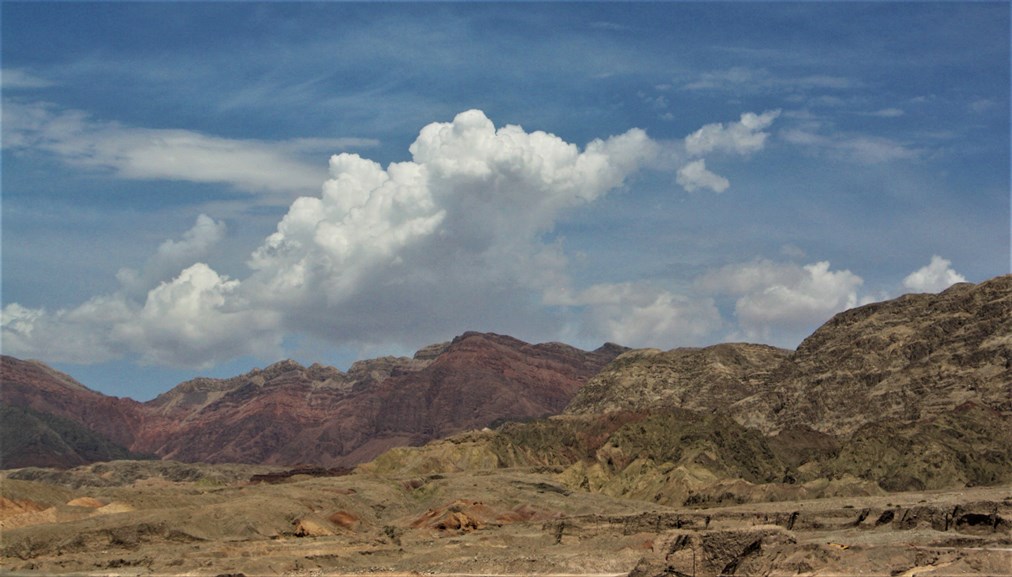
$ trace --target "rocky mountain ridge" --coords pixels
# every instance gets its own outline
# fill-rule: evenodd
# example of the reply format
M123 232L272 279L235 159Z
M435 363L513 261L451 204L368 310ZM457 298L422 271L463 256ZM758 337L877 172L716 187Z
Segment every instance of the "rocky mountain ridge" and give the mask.
M1012 274L978 284L960 283L938 294L913 294L840 312L803 341L794 352L753 344L722 344L700 349L682 348L664 352L653 349L628 351L588 382L565 412L572 414L597 414L618 410L646 411L672 408L725 412L740 424L770 434L803 427L834 435L849 436L866 424L879 422L908 423L940 416L965 403L974 403L1005 414L1012 413Z
M685 486L701 495L728 481L749 483L724 492L746 500L769 493L794 494L796 489L756 489L753 485L796 485L851 478L850 491L866 482L888 491L1003 482L1012 472L1012 275L973 285L957 285L937 295L909 295L839 313L792 352L762 345L736 343L689 349L629 351L612 344L588 353L559 343L529 344L500 334L466 333L449 342L426 347L413 357L388 357L356 363L348 370L285 361L229 379L194 379L143 405L126 399L109 400L38 364L4 358L4 402L76 421L130 450L188 462L233 462L340 467L366 462L393 448L418 445L463 431L562 414L550 424L509 425L478 443L435 443L421 458L433 471L524 466L562 466L574 487L596 487L617 494L677 501L689 498ZM657 439L699 449L670 454ZM725 448L727 438L753 439L755 446ZM762 465L736 466L757 454L765 455ZM686 427L690 437L665 437ZM401 451L397 463L418 460ZM632 427L621 432L608 423Z
M288 359L229 379L192 379L146 403L106 397L37 362L23 361L10 357L2 357L3 403L71 420L126 449L189 462L238 462L289 465L346 466L365 461L392 447L417 444L466 429L483 427L498 421L539 417L560 412L585 381L624 349L610 344L590 353L558 343L530 344L502 335L469 332L449 342L426 346L413 357L384 357L354 363L347 372L317 364L306 367ZM4 466L19 466L8 459Z
M1012 413L1012 275L1001 276L979 284L960 283L938 294L913 294L840 312L802 342L789 360L775 369L763 391L738 403L730 409L740 423L771 433L787 427L800 425L835 434L849 435L865 424L876 422L914 422L942 415L965 403L975 403L1005 414Z
M598 414L622 410L645 410L674 407L703 411L709 411L728 406L762 391L768 384L770 374L792 355L791 351L764 345L741 343L728 343L702 348L679 348L664 352L657 349L641 349L629 351L619 356L580 390L566 409L567 414Z
M700 349L642 350L623 353L578 392L564 414L545 421L509 425L495 431L453 438L416 449L399 449L369 464L391 475L400 470L433 473L534 466L555 466L567 487L678 505L724 502L743 502L999 484L1012 479L1012 275L975 285L957 285L938 295L912 295L839 313L792 352L749 344L726 344Z

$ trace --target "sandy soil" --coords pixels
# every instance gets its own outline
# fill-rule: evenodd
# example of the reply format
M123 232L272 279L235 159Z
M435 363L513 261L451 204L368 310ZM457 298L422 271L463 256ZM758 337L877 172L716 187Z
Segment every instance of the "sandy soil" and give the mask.
M1012 486L803 501L749 504L706 509L673 508L566 489L550 474L519 470L395 479L360 474L325 478L294 477L281 484L178 482L147 478L119 486L70 488L41 482L3 479L0 518L0 574L14 575L331 576L349 575L538 576L578 577L684 575L839 575L906 576L981 575L1012 576Z

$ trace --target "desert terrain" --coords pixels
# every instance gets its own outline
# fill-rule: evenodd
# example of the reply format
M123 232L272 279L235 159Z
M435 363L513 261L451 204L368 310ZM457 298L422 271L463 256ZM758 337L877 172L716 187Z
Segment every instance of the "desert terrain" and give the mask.
M293 575L394 574L472 575L884 575L1012 575L1012 485L745 504L699 508L665 506L567 488L557 471L524 469L398 477L360 472L330 477L322 471L272 477L264 467L189 465L179 463L120 461L63 471L32 469L6 472L2 485L3 573L11 575ZM250 481L257 474L268 481Z
M0 573L8 575L322 576L327 575L566 576L965 576L1012 576L1012 275L975 285L960 283L937 295L911 295L840 312L792 351L740 342L665 351L606 345L590 353L557 343L533 345L502 335L471 333L421 350L412 358L385 358L357 363L347 372L285 361L229 379L194 379L147 403L100 395L40 362L3 357L2 470L0 474Z

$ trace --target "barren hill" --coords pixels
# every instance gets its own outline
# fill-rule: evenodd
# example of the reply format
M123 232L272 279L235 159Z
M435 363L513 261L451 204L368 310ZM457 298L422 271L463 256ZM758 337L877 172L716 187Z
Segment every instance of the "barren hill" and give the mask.
M622 355L584 386L565 412L573 414L593 414L619 410L650 410L676 408L727 413L742 425L768 433L805 428L846 437L869 423L909 424L949 413L967 402L1007 415L1012 412L1012 274L975 285L963 282L939 294L911 294L841 312L814 332L793 352L761 345L723 344L701 349L682 348L664 352L652 349L630 351Z
M141 403L125 398L110 397L89 389L69 376L53 369L37 361L26 361L3 355L0 359L0 397L3 405L27 409L38 415L48 415L77 424L116 445L137 451L146 427L151 426L158 418L149 414ZM66 465L81 464L75 457ZM5 466L18 466L13 463Z
M704 348L680 348L665 352L654 349L635 350L624 353L592 379L577 394L565 412L572 414L597 414L620 410L638 411L674 407L703 411L723 409L738 401L762 391L767 384L771 372L782 364L791 355L790 351L764 345L739 343L717 345Z
M356 363L347 373L317 364L307 368L289 360L227 380L204 379L185 383L149 403L150 408L174 417L178 425L167 430L159 444L148 449L164 457L191 462L241 462L291 465L305 463L343 467L367 460L392 447L418 444L467 429L484 427L498 420L538 417L560 412L580 386L619 352L611 349L590 353L555 343L532 345L503 335L467 333L448 343L427 347L411 358L388 357Z
M371 466L385 470L452 471L536 465L562 467L567 486L675 504L766 500L818 495L871 494L882 491L938 489L1004 483L1012 478L1012 275L975 285L957 285L938 295L912 295L840 313L813 334L794 353L760 345L733 344L697 349L631 351L619 356L578 392L565 414L542 422L510 425L493 432L451 439L416 450L401 449L378 459Z
M528 344L508 336L467 332L451 342L428 346L411 358L386 357L357 362L346 372L317 364L307 367L288 360L229 379L193 379L144 404L102 395L39 363L3 357L4 403L70 420L131 450L189 462L233 462L287 465L306 464L345 466L365 461L392 447L418 444L467 429L484 427L498 421L539 417L560 412L583 383L625 349L610 344L590 353L558 343ZM63 466L81 464L75 457ZM32 463L9 462L10 467Z
M834 434L851 434L864 424L879 422L910 423L946 414L962 404L974 403L1006 415L1012 412L1012 274L975 285L963 282L939 294L914 294L853 309L838 314L803 341L794 354L771 374L760 392L735 404L731 411L740 423L769 433L799 425Z

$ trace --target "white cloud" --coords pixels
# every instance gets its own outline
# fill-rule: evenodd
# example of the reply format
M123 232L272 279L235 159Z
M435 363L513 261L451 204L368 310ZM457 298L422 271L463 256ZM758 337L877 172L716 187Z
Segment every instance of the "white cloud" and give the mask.
M685 138L686 151L693 156L700 156L714 151L735 153L741 155L746 155L759 151L764 147L768 134L762 130L766 130L780 114L780 110L771 110L758 115L750 112L742 114L740 120L735 123L724 124L720 123L708 124Z
M472 110L423 128L409 149L412 159L383 166L353 153L331 156L328 178L317 195L297 198L275 229L249 257L250 275L238 280L221 275L205 262L227 231L224 223L202 214L180 239L165 241L144 266L119 272L120 289L74 308L51 311L10 305L3 310L4 345L13 355L42 356L51 361L90 362L128 355L143 362L179 366L201 366L245 355L279 356L285 336L296 334L353 347L419 345L466 330L492 330L536 338L576 335L584 342L610 340L633 346L693 345L727 329L712 294L734 294L738 323L750 338L782 341L854 302L860 278L846 271L830 271L826 262L800 267L762 261L715 271L700 281L696 290L677 292L662 284L634 281L573 286L563 240L545 240L563 214L622 187L641 166L656 166L660 146L638 128L579 147L551 134L510 125L497 128L481 111ZM711 125L692 140L695 152L750 153L763 148L764 132L778 113L744 114L738 123ZM706 170L704 158L695 158L680 168L677 180L688 189L726 190L729 181Z
M558 290L546 294L546 304L582 308L583 312L579 332L632 347L658 347L667 348L698 343L713 334L722 324L720 314L712 299L677 294L646 283L634 283L597 284L574 294L570 291Z
M267 241L254 254L250 262L264 294L319 301L325 296L328 306L348 299L365 288L364 281L393 290L409 278L419 285L398 290L430 292L436 301L459 291L485 291L489 282L531 291L541 287L558 272L531 266L552 252L540 240L540 235L551 229L562 210L592 201L618 186L653 153L653 142L637 129L606 140L594 140L583 151L553 135L509 125L497 130L482 112L474 110L459 114L452 123L434 123L424 127L410 149L413 161L391 164L387 169L356 155L342 154L331 158L332 178L325 183L322 196L299 198Z
M786 141L803 147L807 153L824 155L861 164L876 164L906 160L916 160L922 156L922 151L900 142L884 137L856 134L844 134L828 136L803 128L797 128L782 131L779 136Z
M901 109L893 107L882 109L866 114L869 116L884 118L895 118L900 117L905 115L905 111Z
M677 171L676 182L688 191L693 192L700 189L707 188L718 193L724 192L730 185L729 180L706 169L704 158L689 162Z
M906 289L916 292L933 293L939 292L956 283L966 282L966 278L951 268L951 262L937 255L933 255L929 264L921 268L904 278L903 285Z
M542 291L567 283L566 258L560 243L542 240L564 211L589 202L624 184L625 179L655 154L655 144L640 129L589 144L582 149L553 135L510 126L498 129L478 110L460 113L452 122L426 125L411 148L412 160L383 166L354 154L337 154L330 161L330 176L319 195L297 198L272 234L250 256L251 275L243 280L225 278L201 261L182 269L179 264L201 258L224 234L224 224L202 215L181 240L166 241L142 270L121 271L122 290L74 309L51 312L13 308L5 312L4 337L11 336L15 351L77 362L87 359L87 341L77 338L91 331L104 359L115 352L135 354L144 362L197 366L244 354L274 352L285 335L297 331L348 344L406 340L480 327L502 330L542 327L553 321L540 306ZM80 319L64 335L57 329L74 318Z
M240 293L240 281L221 276L205 264L197 263L184 270L170 282L163 283L149 292L143 307L126 322L119 323L113 327L112 336L118 342L127 343L143 362L167 365L206 366L243 355L279 355L282 336L278 329L278 316L276 312L264 310L245 300Z
M702 73L696 80L683 85L681 89L694 91L713 90L740 92L766 93L775 91L781 94L785 91L806 92L817 89L831 89L842 90L860 86L860 82L844 77L825 75L792 76L784 75L776 75L764 68L749 68L737 66L726 69Z
M22 152L42 152L55 155L71 166L111 171L119 178L176 180L204 183L224 183L244 191L275 196L288 202L294 193L316 191L325 174L318 166L303 159L307 154L328 150L375 145L375 141L366 139L296 139L278 142L219 138L188 130L156 129L124 126L117 123L96 121L81 111L59 109L53 105L42 103L23 103L9 100L4 102L4 147Z
M52 311L27 308L13 302L2 310L2 336L5 353L39 358L50 362L96 363L131 355L143 362L177 366L200 367L245 354L279 354L278 314L256 306L242 295L239 281L220 276L204 263L191 264L195 258L203 257L225 234L225 224L200 214L195 224L180 240L168 240L160 245L157 252L140 271L124 268L117 276L122 288L113 293L92 298L77 307Z
M158 283L169 280L185 267L206 257L211 248L222 240L227 232L225 222L215 220L201 213L197 219L193 227L184 234L181 240L166 240L158 248L156 253L140 271L124 267L117 274L117 278L125 291L132 296L142 296Z
M122 356L124 349L112 340L110 334L111 329L116 323L130 320L135 311L129 302L115 296L94 297L72 310L63 309L51 312L41 308L27 308L16 303L8 304L3 309L1 322L4 353L24 357L37 358L49 362L67 362L87 364L106 361Z
M704 156L713 153L733 154L746 157L765 148L769 133L765 131L780 114L780 110L772 110L758 114L750 112L743 113L737 122L727 123L714 123L706 125L684 138L677 150L669 152L663 161L678 167L675 181L688 192L707 189L720 193L730 188L730 180L707 169Z
M282 335L277 331L278 321L276 313L258 308L243 300L239 281L220 276L204 263L197 263L185 269L170 281L162 283L148 292L140 304L123 292L93 298L73 309L62 309L51 313L43 309L29 309L15 303L5 306L2 312L3 341L6 354L41 358L47 362L96 363L132 355L142 362L174 366L207 367L217 362L247 354L279 355Z
M3 90L32 89L52 87L56 84L49 80L22 69L10 68L4 68L0 70L0 80Z
M859 303L857 290L863 282L862 278L846 270L833 272L826 261L800 266L790 263L776 263L765 260L757 260L750 263L729 265L705 275L696 282L700 288L737 297L735 304L735 316L746 338L790 346L836 313L855 306Z

